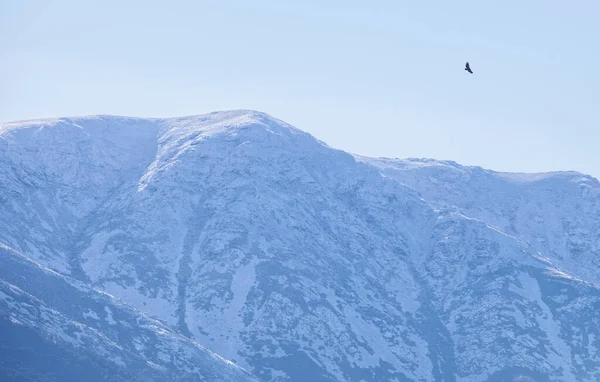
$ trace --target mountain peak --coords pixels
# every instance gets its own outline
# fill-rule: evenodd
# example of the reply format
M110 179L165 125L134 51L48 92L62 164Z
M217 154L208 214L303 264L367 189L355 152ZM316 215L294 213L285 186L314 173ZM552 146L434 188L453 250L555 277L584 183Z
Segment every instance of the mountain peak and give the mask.
M600 323L594 309L600 302L598 263L600 252L600 189L585 178L569 175L526 182L476 167L465 167L449 161L360 158L322 145L311 136L267 114L249 110L234 110L174 118L137 118L110 116L76 117L2 125L0 133L0 242L46 267L117 298L145 314L158 316L167 326L267 381L503 380L542 375L536 380L597 380L600 373ZM0 281L26 286L58 303L75 301L79 304L66 312L78 320L100 325L109 334L126 324L137 331L136 317L105 302L81 312L77 290L66 298L40 284L41 277L23 277L25 271L4 266L0 260ZM170 363L172 351L156 354L151 346L153 364ZM10 290L0 285L0 299ZM9 306L21 296L13 292ZM38 298L52 308L49 299Z
M154 118L143 118L113 115L94 115L30 120L0 123L0 137L8 138L18 144L29 146L35 141L37 145L47 143L54 147L58 141L75 141L71 146L85 142L97 144L111 143L129 149L137 145L152 146L168 144L166 146L197 144L199 140L218 137L226 137L253 142L267 141L275 145L293 146L301 142L328 146L307 133L285 122L266 113L254 110L239 109L219 111L203 114L178 117ZM279 137L278 141L272 138Z
M157 119L169 134L174 134L187 135L199 133L203 136L224 133L232 133L251 128L278 135L292 136L295 135L309 135L289 124L266 113L252 110L239 109L233 110L218 111L205 114L180 117Z
M222 127L233 128L237 128L252 125L264 125L272 128L276 126L292 130L296 132L301 132L298 129L266 113L258 111L245 109L236 109L219 111L203 114L175 117L148 118L119 115L100 114L96 115L88 115L54 118L48 118L14 121L4 122L0 122L0 133L26 128L32 128L49 127L61 125L71 125L81 127L102 124L111 124L118 125L137 124L145 122L150 123L160 123L170 126L193 126L197 129Z

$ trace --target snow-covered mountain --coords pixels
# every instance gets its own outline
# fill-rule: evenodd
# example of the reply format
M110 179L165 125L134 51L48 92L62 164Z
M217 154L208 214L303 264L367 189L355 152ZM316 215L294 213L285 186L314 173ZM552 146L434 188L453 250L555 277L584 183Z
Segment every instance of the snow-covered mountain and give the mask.
M258 112L232 111L174 119L144 119L98 116L0 124L0 241L38 263L91 288L101 290L162 321L182 334L267 381L505 381L520 377L538 381L600 381L600 263L600 186L595 179L579 174L514 175L498 173L444 162L361 158L332 148L284 122Z

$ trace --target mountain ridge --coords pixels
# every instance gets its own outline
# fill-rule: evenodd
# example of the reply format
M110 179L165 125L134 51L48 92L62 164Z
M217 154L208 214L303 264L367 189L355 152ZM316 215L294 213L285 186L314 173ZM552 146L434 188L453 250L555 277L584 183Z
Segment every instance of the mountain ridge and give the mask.
M51 126L59 124L69 124L76 125L81 122L97 121L136 122L142 122L146 121L160 123L178 122L203 123L203 119L217 117L222 122L234 120L234 122L226 125L229 130L249 124L236 122L236 118L240 121L246 119L255 123L276 124L286 127L296 132L308 135L320 143L328 147L326 143L318 139L309 133L303 131L267 113L250 109L225 109L202 114L194 114L183 116L161 117L142 117L113 114L95 114L64 117L56 117L0 122L0 133L12 130L25 129L35 127ZM408 157L404 158L392 157L372 157L352 153L348 153L362 162L401 163L406 166L447 166L458 170L462 169L479 170L500 176L528 181L533 181L549 177L562 177L579 176L598 182L597 177L574 170L565 170L534 172L499 171L474 165L466 166L452 160L439 160L431 158L424 158Z
M600 348L597 317L580 315L600 301L597 286L600 246L600 196L597 184L585 177L566 182L560 174L539 182L506 180L483 169L450 166L426 159L427 166L410 160L396 161L360 157L336 149L267 114L241 110L170 119L84 119L41 126L0 127L0 200L5 212L0 218L0 242L59 272L115 296L156 318L267 381L455 380L460 381L488 381L529 376L535 380L592 380L600 375L600 363L593 361Z

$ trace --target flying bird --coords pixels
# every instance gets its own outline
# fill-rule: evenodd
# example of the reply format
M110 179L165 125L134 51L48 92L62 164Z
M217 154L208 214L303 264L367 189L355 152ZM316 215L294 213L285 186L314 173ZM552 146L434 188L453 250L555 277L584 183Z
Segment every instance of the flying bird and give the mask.
M469 62L466 62L465 70L472 74L473 74L473 72L470 67Z

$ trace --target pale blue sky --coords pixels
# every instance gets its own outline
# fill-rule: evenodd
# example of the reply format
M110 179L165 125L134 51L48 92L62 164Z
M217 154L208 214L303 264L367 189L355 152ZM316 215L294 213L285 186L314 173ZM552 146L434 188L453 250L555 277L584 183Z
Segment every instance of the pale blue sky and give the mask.
M0 121L94 114L111 114L137 116L182 116L226 109L257 109L282 119L316 136L335 148L370 156L407 157L430 157L506 171L578 170L600 178L600 2L552 0L355 1L351 0L158 1L0 0ZM471 76L462 69L468 59L475 73Z

